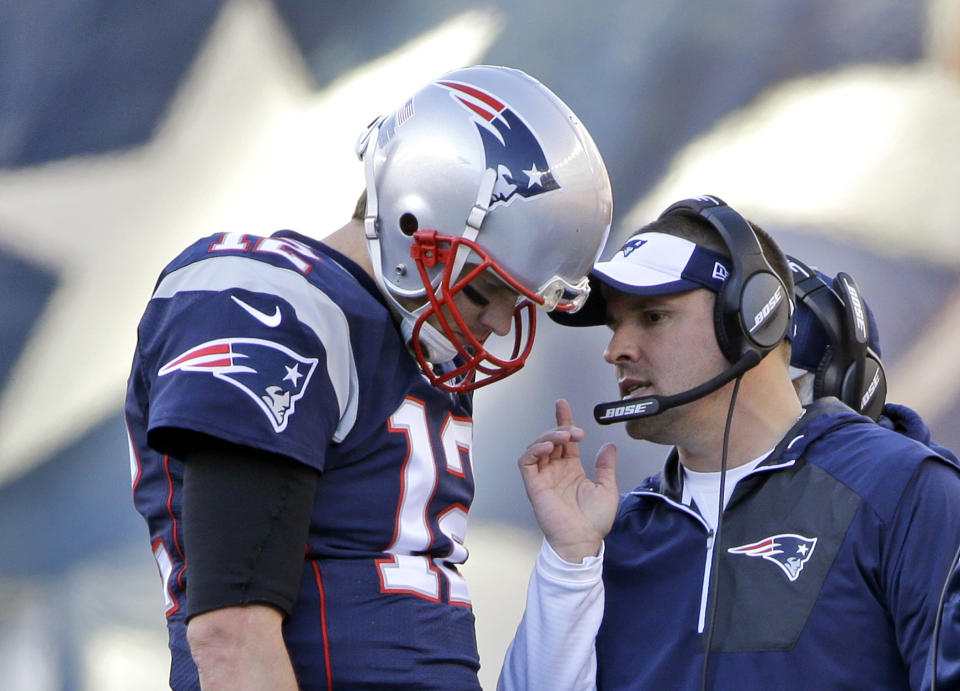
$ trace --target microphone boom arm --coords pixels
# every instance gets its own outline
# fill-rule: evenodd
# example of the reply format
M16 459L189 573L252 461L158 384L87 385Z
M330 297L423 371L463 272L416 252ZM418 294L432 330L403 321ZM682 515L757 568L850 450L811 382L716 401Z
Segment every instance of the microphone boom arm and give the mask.
M611 424L638 418L654 416L668 409L694 401L715 391L758 364L762 358L758 351L750 350L743 354L738 361L713 378L689 390L669 396L661 396L657 395L620 400L597 404L594 409L595 420L600 424Z

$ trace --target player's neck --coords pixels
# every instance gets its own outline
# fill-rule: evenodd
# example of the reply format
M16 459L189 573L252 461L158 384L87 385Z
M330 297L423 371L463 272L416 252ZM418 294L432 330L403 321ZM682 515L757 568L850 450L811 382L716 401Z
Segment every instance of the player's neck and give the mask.
M363 222L353 219L352 220L323 239L323 243L356 262L372 279L376 280L372 262L366 244ZM399 321L401 317L400 307L412 311L420 307L423 303L423 299L417 300L400 297L388 297L391 310L395 318Z
M372 277L374 276L373 268L366 245L362 221L352 220L323 239L324 244L339 252L355 262Z

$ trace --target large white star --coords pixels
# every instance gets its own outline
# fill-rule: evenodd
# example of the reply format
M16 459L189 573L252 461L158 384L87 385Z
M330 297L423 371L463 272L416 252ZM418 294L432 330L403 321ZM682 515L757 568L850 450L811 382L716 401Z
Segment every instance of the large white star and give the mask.
M345 223L363 186L362 169L352 150L356 134L376 115L391 110L438 73L477 61L500 30L498 15L472 11L444 23L392 53L347 74L319 92L271 5L261 0L236 0L226 5L203 50L152 141L141 147L114 155L82 157L30 168L0 172L0 245L49 269L59 277L58 286L31 334L0 401L0 484L79 436L88 426L120 410L135 339L136 326L160 268L191 240L217 231L235 231L262 234L288 226L319 238Z

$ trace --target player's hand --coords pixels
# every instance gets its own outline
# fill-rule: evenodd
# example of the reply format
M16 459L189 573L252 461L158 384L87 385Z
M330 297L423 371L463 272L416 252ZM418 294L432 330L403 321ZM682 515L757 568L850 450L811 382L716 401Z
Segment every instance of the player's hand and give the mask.
M607 443L598 451L595 467L596 481L592 481L585 473L579 454L578 444L584 437L584 431L574 425L571 408L566 400L560 399L556 405L557 427L541 436L528 447L518 462L527 493L541 529L554 551L567 562L578 563L585 557L597 555L603 539L612 526L619 500L615 474L617 457L615 445Z

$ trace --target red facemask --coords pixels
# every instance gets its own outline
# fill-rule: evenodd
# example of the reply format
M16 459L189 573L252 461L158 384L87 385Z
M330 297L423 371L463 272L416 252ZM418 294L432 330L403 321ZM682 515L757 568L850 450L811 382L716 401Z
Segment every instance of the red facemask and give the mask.
M412 349L424 372L433 385L445 391L460 393L471 391L509 376L522 368L532 348L536 329L536 306L544 304L544 298L531 292L512 277L476 243L466 238L442 235L433 230L420 230L415 233L411 253L424 284L430 304L417 319L412 332ZM513 323L514 344L510 358L500 358L486 350L483 342L474 336L459 311L453 298L468 283L487 270L491 270L506 284L522 297L514 310ZM463 363L457 362L452 370L438 374L428 361L419 337L420 332L427 319L436 314L436 325L455 348ZM461 246L466 246L480 258L480 262L454 281L452 274L457 254ZM441 263L444 268L437 290L431 290L427 270Z

